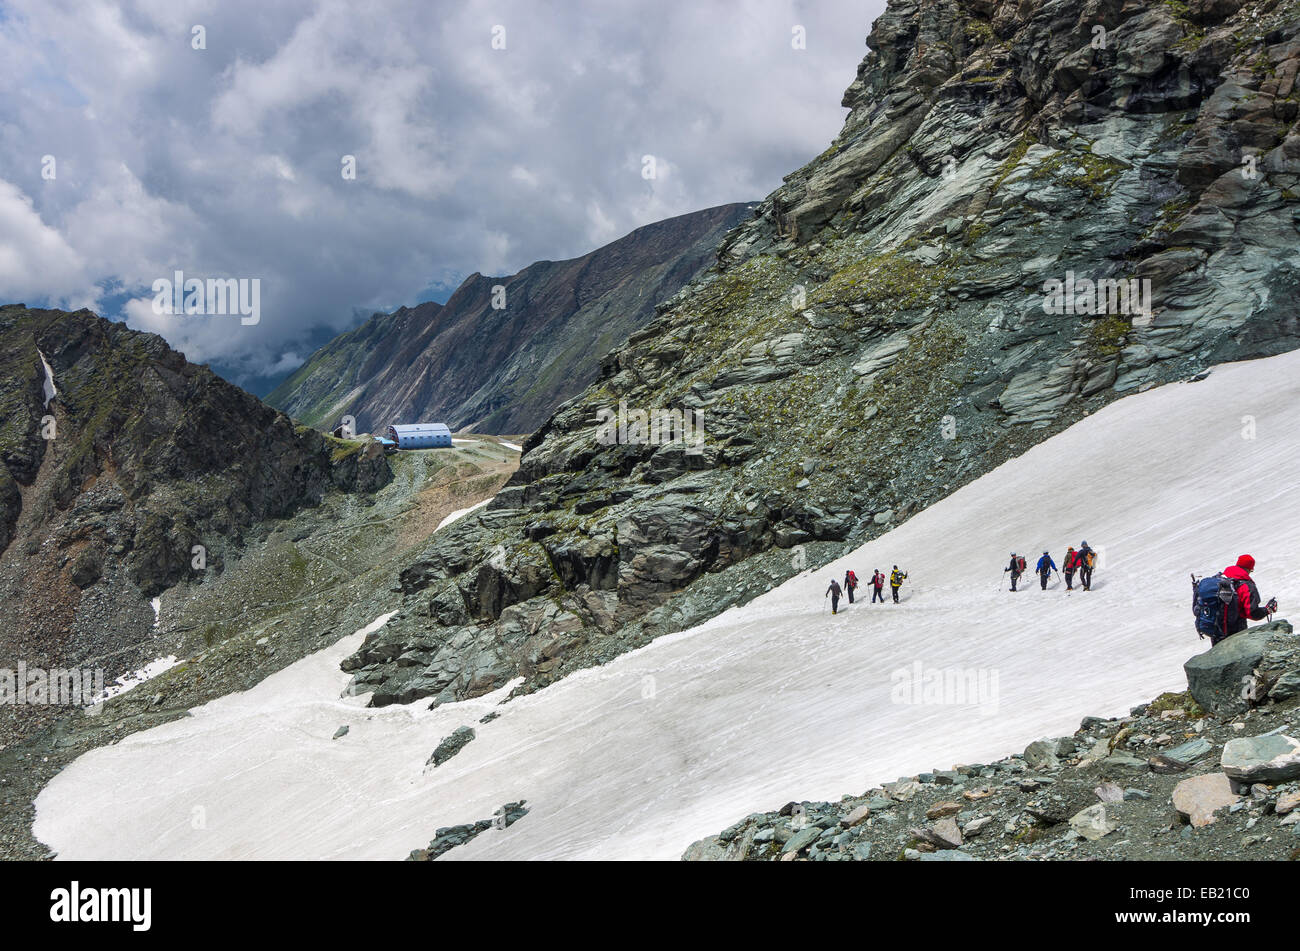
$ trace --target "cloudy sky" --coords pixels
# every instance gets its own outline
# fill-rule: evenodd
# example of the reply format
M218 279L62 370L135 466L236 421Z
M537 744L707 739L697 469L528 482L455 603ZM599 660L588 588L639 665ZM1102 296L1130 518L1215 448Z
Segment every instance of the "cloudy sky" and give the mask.
M0 292L0 301L92 309L166 337L172 345L259 393L301 362L312 349L375 311L446 296L469 273L508 274L536 260L578 256L651 221L722 203L760 199L831 141L844 119L839 100L865 53L864 39L884 0L577 0L373 2L262 0L100 2L96 0L0 0ZM155 312L153 284L178 270L188 277L259 279L260 321ZM645 156L654 156L655 178L643 176Z

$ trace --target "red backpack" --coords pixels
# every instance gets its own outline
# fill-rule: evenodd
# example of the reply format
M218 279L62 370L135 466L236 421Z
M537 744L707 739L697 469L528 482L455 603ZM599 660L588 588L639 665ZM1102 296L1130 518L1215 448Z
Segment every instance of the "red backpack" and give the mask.
M1017 556L1017 568L1018 572L1023 573L1027 570L1027 562L1023 556Z

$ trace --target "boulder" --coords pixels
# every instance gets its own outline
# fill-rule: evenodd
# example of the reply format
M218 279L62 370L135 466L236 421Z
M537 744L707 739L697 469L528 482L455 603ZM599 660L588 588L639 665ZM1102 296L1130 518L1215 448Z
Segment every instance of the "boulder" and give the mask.
M853 828L868 818L870 814L870 808L869 804L862 804L854 809L840 821L845 828Z
M1197 829L1215 822L1215 813L1238 801L1238 796L1232 791L1230 779L1224 773L1212 773L1185 779L1173 789L1172 800L1175 810Z
M955 815L960 812L963 808L961 804L953 801L942 801L936 803L927 810L926 815L927 819L933 820Z
M797 853L811 845L819 838L823 830L818 825L809 825L797 832L787 840L781 849L781 853Z
M913 780L904 780L894 783L883 786L884 792L889 798L900 801L907 801L921 791L921 785Z
M946 850L959 848L963 843L963 836L954 818L948 817L936 821L927 829L918 830L918 837L938 848Z
M718 836L710 836L692 843L684 852L681 861L716 861L725 860L727 856L727 846L721 843Z
M1231 739L1225 746L1221 758L1221 766L1226 776L1244 785L1258 783L1280 783L1300 779L1300 740L1280 734Z
M1024 752L1024 761L1029 768L1037 770L1052 769L1059 767L1058 749L1057 741L1049 739L1040 739L1028 745Z
M1190 693L1201 707L1220 716L1241 712L1248 708L1243 695L1243 683L1253 672L1263 658L1273 625L1264 625L1226 638L1208 650L1189 659L1184 666Z
M1116 784L1109 782L1104 782L1093 790L1101 802L1119 802L1125 799L1125 790Z
M1164 756L1190 765L1213 750L1213 745L1203 737L1197 737L1167 751Z
M1284 702L1300 695L1300 670L1292 670L1281 675L1272 685L1268 693L1268 697L1277 702Z
M1116 830L1119 826L1114 813L1115 805L1102 802L1088 807L1073 816L1069 822L1070 827L1083 838L1089 841L1095 841Z

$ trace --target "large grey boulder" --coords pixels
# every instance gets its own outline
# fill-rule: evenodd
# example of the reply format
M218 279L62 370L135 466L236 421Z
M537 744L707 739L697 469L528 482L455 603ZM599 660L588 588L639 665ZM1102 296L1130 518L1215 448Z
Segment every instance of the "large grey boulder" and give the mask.
M1189 659L1184 665L1189 691L1202 708L1218 715L1238 713L1247 709L1247 702L1243 695L1243 687L1263 658L1274 625L1264 625L1229 637L1208 650Z
M1024 752L1024 759L1027 766L1032 769L1038 770L1055 769L1061 764L1058 757L1059 749L1057 741L1050 739L1040 739L1028 745Z
M1225 775L1243 785L1259 783L1281 783L1300 778L1300 740L1281 734L1267 734L1262 736L1237 738L1229 741L1222 752L1221 765Z

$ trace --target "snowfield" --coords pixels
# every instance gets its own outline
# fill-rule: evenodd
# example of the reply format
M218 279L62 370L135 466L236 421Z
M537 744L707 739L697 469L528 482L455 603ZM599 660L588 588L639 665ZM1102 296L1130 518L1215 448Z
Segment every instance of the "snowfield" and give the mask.
M1185 689L1182 661L1207 647L1191 627L1189 572L1217 572L1244 551L1256 556L1261 594L1291 608L1300 570L1291 550L1300 531L1300 497L1293 485L1300 460L1300 353L1218 368L1203 382L1174 384L1116 402L824 569L803 573L749 604L529 696L496 706L511 690L429 711L423 703L372 710L343 694L349 679L337 666L362 640L362 631L240 693L196 708L190 716L79 757L37 799L36 836L65 858L399 858L427 845L438 827L488 818L505 802L526 798L531 812L506 830L491 829L446 859L675 858L691 843L754 811L772 809L791 799L835 799L914 772L1001 757L1042 736L1071 733L1084 715L1117 715L1162 691ZM1035 559L1047 547L1059 565L1066 546L1086 538L1101 554L1092 592L1067 594L1056 579L1045 593L1031 575L1015 595L999 587L1012 548ZM896 563L910 574L901 605L859 603L831 618L822 592L850 566L863 579ZM478 737L441 768L424 766L437 743L460 725L473 725ZM923 690L945 668L986 687L982 697ZM478 723L495 706L499 719Z

